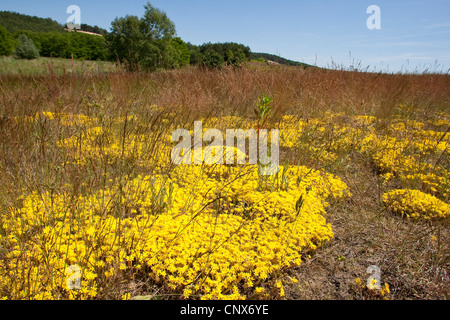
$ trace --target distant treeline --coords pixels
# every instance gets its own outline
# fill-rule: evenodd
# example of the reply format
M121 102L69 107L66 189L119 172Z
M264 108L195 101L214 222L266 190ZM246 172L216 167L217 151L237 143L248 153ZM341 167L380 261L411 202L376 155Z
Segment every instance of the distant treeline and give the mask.
M144 6L145 10L143 17L132 16L118 17L111 24L111 30L106 37L110 56L119 60L129 71L143 70L152 71L160 69L169 69L183 67L190 64L199 66L203 68L220 68L225 65L239 67L250 58L250 48L240 44L232 43L208 43L198 46L186 43L180 38L176 36L176 27L164 11L158 9L148 3Z
M247 60L270 60L285 65L305 67L309 65L282 58L278 56L264 53L252 53L249 47L241 44L231 42L223 43L206 43L199 46L184 42L181 38L176 37L175 25L164 12L147 3L144 17L128 16L114 19L110 32L97 26L92 27L86 24L81 24L81 30L99 35L94 35L78 32L67 32L66 27L51 19L46 19L5 11L0 11L0 55L10 55L16 52L19 45L26 43L26 51L39 51L34 56L83 59L88 60L102 60L119 61L130 70L150 70L178 68L188 65L193 65L205 68L220 68L224 66L241 67Z
M51 32L55 32L62 33L66 31L67 26L66 24L62 25L55 21L49 18L41 18L39 17L26 15L14 12L4 11L0 11L0 25L4 26L9 32L13 34L20 31L45 32L43 33ZM97 26L92 26L85 24L81 24L79 30L104 35L105 35L109 32L104 29Z
M17 36L24 34L33 41L39 51L40 55L45 57L66 58L71 58L87 60L108 60L108 52L105 39L101 36L95 36L83 33L69 32L61 33L53 32L45 33L39 32L21 31L14 34Z
M225 65L228 65L236 67L240 67L244 62L249 60L251 52L249 47L238 43L226 42L228 43L208 43L198 46L188 43L188 48L191 54L191 60L190 58L191 65L198 65L202 67L213 68L219 68Z
M39 52L39 56L61 58L72 58L88 60L107 60L109 57L105 39L103 36L98 36L75 32L67 32L64 26L53 20L48 18L47 19L25 15L13 12L0 11L0 55L9 55L15 52L19 43L19 38L23 35L32 40ZM98 27L81 24L81 30L84 31L106 35L106 30Z
M96 36L82 33L68 32L61 33L57 32L45 32L19 31L13 34L9 33L6 29L0 25L0 55L10 55L15 52L19 44L18 39L24 35L32 41L38 50L40 56L60 58L71 58L87 60L108 60L108 52L104 36Z
M57 32L61 33L65 31L63 26L57 22L49 18L41 18L34 16L30 16L14 12L4 11L0 11L0 25L4 26L8 31L8 32L13 34L19 31L28 30L26 31L43 32Z

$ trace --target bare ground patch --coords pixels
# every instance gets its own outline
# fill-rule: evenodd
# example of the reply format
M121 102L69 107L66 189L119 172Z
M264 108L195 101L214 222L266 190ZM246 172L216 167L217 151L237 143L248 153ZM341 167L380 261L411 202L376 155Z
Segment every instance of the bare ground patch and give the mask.
M390 284L390 293L387 298L394 299L448 299L450 290L449 272L450 268L449 253L449 230L443 223L412 222L388 212L383 205L381 199L385 186L369 162L354 154L352 160L342 167L339 175L351 188L354 197L345 202L333 203L328 209L327 220L332 224L335 238L303 262L302 266L290 271L290 276L295 276L299 281L295 284L290 285L286 292L286 299L314 300L333 299L333 300L368 299L375 297L357 289L355 279L360 278L363 285L370 276L367 272L368 266L375 265L381 268L381 282Z

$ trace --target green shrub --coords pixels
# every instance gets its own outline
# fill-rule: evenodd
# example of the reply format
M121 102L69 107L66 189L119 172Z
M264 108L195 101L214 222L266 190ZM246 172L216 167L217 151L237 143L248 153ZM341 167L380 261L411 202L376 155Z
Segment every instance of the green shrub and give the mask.
M207 68L220 68L224 65L232 66L239 69L245 62L249 60L250 54L250 48L241 44L235 43L206 43L200 46L196 46L189 44L188 48L191 53L190 62L193 65L198 65Z
M38 49L32 40L27 37L27 36L23 34L19 36L18 41L18 45L15 51L15 57L19 59L26 59L30 60L39 58L39 51Z
M204 67L212 69L221 68L224 64L224 59L219 53L215 51L209 50L202 55L201 62L201 66Z

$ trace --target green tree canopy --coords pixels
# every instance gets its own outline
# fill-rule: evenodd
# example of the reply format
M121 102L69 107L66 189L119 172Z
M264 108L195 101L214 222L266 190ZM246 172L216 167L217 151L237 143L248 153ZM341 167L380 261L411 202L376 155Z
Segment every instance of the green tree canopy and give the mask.
M149 2L145 6L145 13L143 17L129 16L115 19L112 23L111 31L107 36L107 41L110 53L112 59L117 59L127 67L130 71L143 70L155 70L159 68L172 68L184 65L186 60L185 46L178 40L173 40L176 32L175 25L168 17L166 13L154 7Z
M39 32L21 31L15 35L18 36L24 34L33 41L39 50L41 56L60 58L71 58L89 60L107 60L108 55L105 38L102 36L98 36L75 32L58 33L54 32L44 33Z
M140 21L138 17L127 15L126 17L116 18L112 23L111 31L107 37L107 41L111 56L117 59L122 63L126 63L129 69L134 70L138 68L141 54L144 39L143 35L140 31Z
M244 45L236 43L229 42L227 43L208 43L198 46L188 44L188 47L191 53L191 64L209 68L220 68L224 65L230 65L234 67L239 67L250 58L250 48Z
M189 65L190 63L191 54L186 43L181 39L181 38L177 37L171 40L171 46L175 49L176 53L176 61L178 65L178 67L181 67Z
M169 19L166 13L154 7L148 2L144 7L146 12L141 20L141 31L146 39L151 40L170 40L175 35L176 31L174 23Z
M7 29L0 25L0 56L5 55L9 55L12 53L14 44L13 42L13 38L12 37L7 30Z

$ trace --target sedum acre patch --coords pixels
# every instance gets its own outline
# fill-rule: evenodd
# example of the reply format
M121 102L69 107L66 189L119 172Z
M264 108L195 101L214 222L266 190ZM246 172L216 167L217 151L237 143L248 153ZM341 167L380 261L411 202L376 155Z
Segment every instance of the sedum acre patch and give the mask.
M124 135L121 128L142 125L137 117L113 119L112 125L104 126L99 119L78 115L57 114L46 112L25 119L31 126L35 121L55 122L68 128L71 135L61 137L56 146L68 156L59 166L72 166L84 168L95 165L115 166L124 163L132 163L143 168L153 168L153 174L128 176L112 179L111 172L104 171L104 187L95 190L82 183L75 193L72 185L63 186L59 192L45 191L23 192L16 207L12 207L0 217L0 241L2 252L0 263L0 296L9 299L95 299L109 283L130 283L137 279L145 279L146 283L158 286L166 293L186 298L219 299L242 299L253 297L284 296L284 289L280 281L272 283L273 276L288 268L300 265L303 255L318 248L333 237L332 227L325 218L328 201L351 196L347 185L338 178L324 171L300 166L281 166L279 175L266 177L258 175L259 167L255 165L239 166L218 165L210 166L179 165L170 169L170 130L158 136L153 145L147 140L150 135L131 131ZM75 266L79 268L80 290L72 290L68 284Z
M440 218L444 218L448 219L450 216L450 205L431 195L422 192L418 190L402 189L401 189L388 192L383 195L383 200L388 207L393 212L412 219L423 219L427 220Z
M170 133L175 129L169 115L153 122L152 114L162 111L152 105L143 115L112 118L45 112L15 120L18 124L41 127L52 125L58 129L58 141L48 142L44 147L58 151L62 156L49 164L49 169L64 173L66 168L82 173L97 172L90 181L81 175L76 183L60 186L56 189L23 190L19 199L0 216L0 299L94 299L102 296L103 291L114 292L109 286L139 281L166 294L183 298L222 299L275 298L284 296L284 288L279 276L286 269L300 265L302 258L334 237L332 227L326 220L326 210L332 202L352 196L348 187L342 180L323 169L354 152L368 157L386 183L393 179L405 189L389 191L382 198L393 212L415 219L449 218L450 214L446 200L449 196L448 163L450 135L446 118L428 124L410 120L394 119L388 128L381 132L377 127L379 119L367 115L347 117L343 114L328 114L320 119L305 119L292 115L285 115L279 123L281 148L293 150L301 159L297 162L315 164L316 169L306 166L284 164L276 176L260 176L258 165L172 165L170 158L172 145ZM254 128L258 123L234 116L204 119L205 126ZM75 265L79 272L80 288L74 291L68 286ZM125 289L118 288L116 298L131 296Z
M243 299L270 278L271 274L301 263L302 253L313 250L333 237L332 227L325 220L326 199L330 197L345 197L347 188L343 182L331 175L301 167L293 168L289 179L293 186L286 191L258 190L256 166L241 176L241 169L224 167L220 177L214 176L198 167L193 170L180 166L172 180L162 176L139 176L128 183L121 191L112 189L101 190L94 194L75 197L70 194L34 193L23 198L23 207L10 211L2 220L2 227L5 232L0 241L8 252L0 263L0 291L20 299L84 299L95 298L100 288L113 277L126 278L141 273L170 292L183 294L186 298L199 294L203 299ZM66 269L72 265L80 266L82 275L81 290L66 290L67 276ZM190 188L188 183L193 176L200 182ZM121 216L113 215L117 207L123 208ZM297 202L302 197L301 207Z

